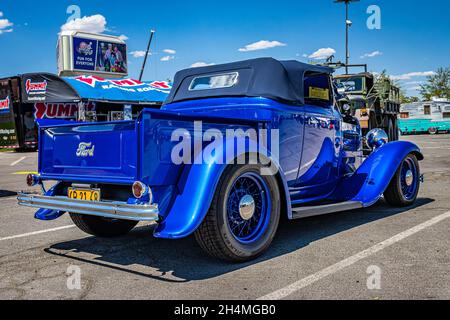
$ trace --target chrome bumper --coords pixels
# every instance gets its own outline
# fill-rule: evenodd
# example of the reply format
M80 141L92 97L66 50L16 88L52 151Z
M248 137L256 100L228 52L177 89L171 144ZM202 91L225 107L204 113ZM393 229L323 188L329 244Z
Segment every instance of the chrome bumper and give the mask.
M49 196L33 195L21 193L18 197L18 204L24 206L42 209L48 209L58 211L83 214L107 218L128 220L137 221L159 221L159 210L157 205L134 205L123 202L92 202L69 199L68 197L54 196L56 197Z

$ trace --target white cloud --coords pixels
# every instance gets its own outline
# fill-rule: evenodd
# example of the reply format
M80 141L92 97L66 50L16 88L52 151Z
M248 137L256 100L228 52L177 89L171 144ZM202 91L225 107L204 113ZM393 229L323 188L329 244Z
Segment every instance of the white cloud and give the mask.
M425 83L425 81L410 81L408 82L404 83L407 85L416 85Z
M190 66L192 68L203 67L210 66L214 65L214 63L198 62L195 63Z
M13 23L12 23L7 19L0 19L0 29L4 29L9 27L13 25Z
M138 50L137 51L133 51L129 53L135 58L140 58L145 57L146 51ZM149 54L150 55L151 55L150 51Z
M308 58L313 59L319 60L326 59L335 54L337 52L332 48L321 48L319 49L310 55L309 54Z
M169 61L175 59L175 57L173 56L165 56L163 57L159 60L164 62Z
M168 54L170 55L174 55L176 54L176 50L170 49L164 49L163 52Z
M105 17L99 14L91 16L85 16L85 17L72 20L61 26L61 31L82 31L96 33L102 33L106 30L106 26L107 22Z
M13 28L11 28L13 25L13 23L7 19L6 18L4 19L0 19L0 35L4 33L8 33L13 32ZM0 18L4 16L3 12L0 11Z
M374 52L363 54L365 55L360 56L361 59L368 58L370 58L383 55L383 53L377 50L378 51L372 51Z
M14 29L10 28L12 29L0 30L0 35L4 33L10 33L14 31Z
M274 41L262 40L245 46L244 48L240 48L239 51L242 52L247 52L251 51L262 50L277 47L287 46L283 43L278 41Z
M391 79L396 80L409 80L416 77L425 77L434 75L436 73L433 71L427 71L423 72L412 72L404 74L391 76Z
M120 40L125 41L129 39L126 35L120 35L119 38Z

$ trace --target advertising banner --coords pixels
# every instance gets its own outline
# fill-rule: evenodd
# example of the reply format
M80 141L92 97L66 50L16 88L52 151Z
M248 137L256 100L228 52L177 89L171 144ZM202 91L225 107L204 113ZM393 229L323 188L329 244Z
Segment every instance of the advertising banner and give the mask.
M81 38L77 38L73 37L73 46L74 50L73 55L74 59L73 63L74 65L74 69L78 70L89 71L94 71L96 64L96 57L98 41L94 40L87 39Z
M10 99L8 95L6 98L2 99L0 97L0 113L9 113L10 109Z
M36 103L34 106L34 113L35 119L65 119L69 120L72 119L76 119L76 115L78 110L78 104L74 103ZM96 106L94 102L84 103L86 111L94 111Z
M22 99L23 103L50 102L78 102L80 99L77 93L60 78L55 75L43 73L36 74L27 74L22 76Z
M17 146L17 137L15 129L15 125L13 119L12 113L11 112L12 108L11 101L9 95L5 98L0 98L0 148L4 148L13 147Z
M109 73L124 74L128 74L127 61L127 49L125 44L122 44L110 42L91 39L77 37L73 37L73 69L77 71L93 71Z
M99 41L96 65L96 71L116 73L126 74L128 73L127 66L127 56L126 52L127 49L125 44L121 44L113 43L109 42Z

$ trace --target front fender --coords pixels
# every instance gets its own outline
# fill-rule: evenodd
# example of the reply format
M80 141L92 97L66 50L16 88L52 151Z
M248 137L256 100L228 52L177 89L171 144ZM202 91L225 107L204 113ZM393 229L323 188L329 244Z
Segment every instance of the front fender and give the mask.
M218 161L213 161L208 164L196 164L192 165L185 181L182 193L175 199L174 203L169 212L154 231L154 237L161 238L177 239L186 237L194 233L201 224L209 210L221 177L226 168L230 164L218 164ZM284 193L289 217L292 214L287 183L284 175L278 162L270 157L270 153L266 149L259 150L261 154L268 155L278 169L278 173L284 190L279 191ZM233 141L226 140L225 146L227 155L234 151L234 146ZM218 149L216 153L216 157L225 154L222 149ZM248 152L243 152L237 154L233 161L243 155Z
M369 207L378 201L386 190L399 167L406 156L411 153L415 154L420 162L424 158L418 146L410 142L402 141L388 143L383 146L370 155L364 162L354 175L340 182L335 192L331 198L337 201L355 201L362 202L365 207Z

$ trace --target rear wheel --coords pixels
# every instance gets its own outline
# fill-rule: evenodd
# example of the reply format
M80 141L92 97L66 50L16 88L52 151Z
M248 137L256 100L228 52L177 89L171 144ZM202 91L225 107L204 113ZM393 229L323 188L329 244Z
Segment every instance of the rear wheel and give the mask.
M204 221L195 234L196 239L202 249L212 256L226 261L241 262L251 260L262 254L270 245L276 233L280 218L280 204L278 183L274 176L262 176L260 172L261 166L257 165L245 165L241 166L232 166L228 167L219 184L210 209Z
M74 213L70 213L70 216L75 225L81 230L91 235L99 237L108 238L117 237L125 235L131 231L139 222L133 221L114 219L110 219L99 217L87 215L83 215Z
M390 142L399 140L398 139L397 136L397 129L395 125L395 122L391 119L389 119L388 122L388 134L389 140Z
M384 194L385 199L390 205L398 207L404 207L412 205L416 201L420 186L420 170L418 161L415 155L409 153L403 161L393 178Z

